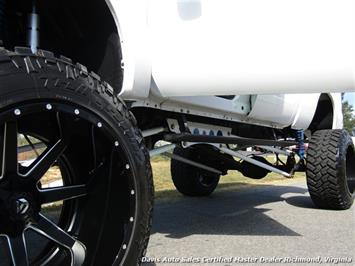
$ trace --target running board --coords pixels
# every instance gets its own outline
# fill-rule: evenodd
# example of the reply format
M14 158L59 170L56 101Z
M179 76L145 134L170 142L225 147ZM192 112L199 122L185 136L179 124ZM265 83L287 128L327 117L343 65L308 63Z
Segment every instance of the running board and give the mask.
M283 141L273 140L261 139L247 138L235 136L226 137L222 136L199 135L195 135L187 133L183 133L181 134L167 134L164 136L164 140L175 143L180 142L206 143L227 144L249 145L252 146L262 145L263 146L271 146L286 147L295 145L299 144L295 141Z

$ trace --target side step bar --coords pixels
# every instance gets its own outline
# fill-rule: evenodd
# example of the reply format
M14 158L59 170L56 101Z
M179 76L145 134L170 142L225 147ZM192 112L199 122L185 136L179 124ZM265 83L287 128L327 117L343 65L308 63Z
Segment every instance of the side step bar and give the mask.
M178 142L210 143L225 144L237 144L241 145L260 146L271 146L286 147L295 145L299 144L295 141L281 141L275 140L259 139L247 138L235 136L226 137L222 136L197 135L185 133L180 134L168 134L164 136L164 140L175 143Z

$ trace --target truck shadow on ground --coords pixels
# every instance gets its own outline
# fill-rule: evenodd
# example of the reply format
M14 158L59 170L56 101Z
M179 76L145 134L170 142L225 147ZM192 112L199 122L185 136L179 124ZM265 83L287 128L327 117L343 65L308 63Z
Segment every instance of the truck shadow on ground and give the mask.
M218 235L252 235L275 236L301 236L297 233L267 215L269 208L262 206L271 203L286 201L282 196L286 193L301 194L296 196L296 200L290 200L289 204L299 207L312 207L312 202L308 196L303 196L308 192L304 188L292 186L253 185L246 188L224 189L229 184L222 184L211 196L204 198L193 198L177 196L172 199L164 197L156 201L152 234L158 233L166 235L166 237L178 239L197 234ZM284 211L291 206L284 206Z
M311 196L294 196L285 199L286 203L287 203L290 205L301 208L310 209L317 209L315 205L313 203L310 197Z

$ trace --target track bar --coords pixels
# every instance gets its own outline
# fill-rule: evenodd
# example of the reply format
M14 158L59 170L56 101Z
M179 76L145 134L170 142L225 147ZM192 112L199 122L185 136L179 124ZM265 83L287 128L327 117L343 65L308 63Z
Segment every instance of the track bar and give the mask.
M149 129L142 131L142 133L143 137L147 137L155 135L165 131L166 129L163 127L159 127L155 128Z
M193 161L174 154L169 153L169 151L173 150L176 146L175 144L168 144L155 149L150 151L150 157L152 157L158 155L163 154L166 156L178 161L203 169L217 174L222 175L222 172L216 169L210 167Z
M175 154L168 153L164 153L164 155L169 157L175 160L191 165L196 167L199 168L203 169L216 174L220 175L224 174L222 172L214 168L198 163L180 156Z
M290 174L281 170L264 163L260 162L256 160L246 156L238 152L236 152L226 148L219 148L223 153L228 154L234 157L237 157L252 164L256 165L267 170L280 174L287 177L293 177Z
M247 145L254 146L257 145L286 147L290 146L297 145L297 141L282 141L262 139L244 138L245 137L233 136L228 137L220 136L197 135L186 133L180 134L168 134L164 136L165 140L171 142L184 142L182 141L191 142L215 143L224 144L232 144Z
M284 150L273 147L268 146L264 146L260 145L262 146L256 146L261 148L262 148L262 149L277 153L277 154L281 154L286 156L290 156L292 153L292 152L288 150Z
M167 152L172 150L177 146L174 144L169 144L165 145L155 149L149 151L150 157L156 156Z

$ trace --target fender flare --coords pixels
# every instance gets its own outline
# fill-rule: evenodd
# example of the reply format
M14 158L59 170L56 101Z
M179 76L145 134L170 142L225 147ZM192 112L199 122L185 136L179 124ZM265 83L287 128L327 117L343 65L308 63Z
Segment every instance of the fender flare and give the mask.
M122 52L123 83L120 95L126 99L143 99L148 97L150 89L152 72L149 42L149 31L147 30L148 2L147 0L142 1L134 0L119 0L113 1L109 0L105 0L116 24L120 39Z

